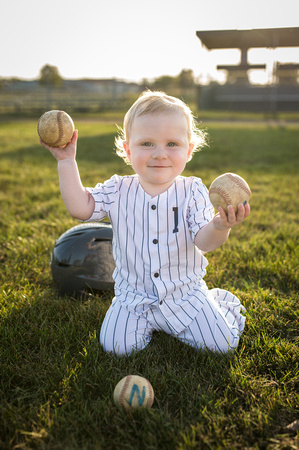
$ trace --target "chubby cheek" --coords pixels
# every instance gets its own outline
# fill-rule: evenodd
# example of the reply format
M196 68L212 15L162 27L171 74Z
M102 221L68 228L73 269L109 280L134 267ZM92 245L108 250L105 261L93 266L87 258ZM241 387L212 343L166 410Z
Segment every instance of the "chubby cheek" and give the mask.
M139 167L147 163L145 161L146 159L146 154L142 155L144 154L141 152L136 152L134 149L132 153L131 151L126 141L125 143L124 141L123 145L126 155L132 166L135 170L135 167Z
M188 161L185 155L177 158L176 157L175 166L177 169L177 170L182 172L184 169Z
M144 169L147 165L148 158L147 157L142 155L142 153L141 153L137 155L133 154L130 155L130 161L132 166L135 171L138 171Z

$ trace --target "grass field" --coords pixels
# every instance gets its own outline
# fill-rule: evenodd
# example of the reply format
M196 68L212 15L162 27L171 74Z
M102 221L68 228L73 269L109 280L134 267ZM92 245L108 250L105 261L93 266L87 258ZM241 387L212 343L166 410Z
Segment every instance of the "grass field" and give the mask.
M148 348L136 355L119 359L104 353L99 344L100 325L111 300L111 294L74 299L58 296L52 281L49 262L51 250L58 236L78 223L68 216L60 197L55 159L38 143L35 121L0 122L0 238L1 286L0 309L0 449L298 449L298 433L287 430L287 425L299 419L298 374L299 349L298 344L298 311L299 125L268 122L206 122L211 143L188 164L185 174L200 176L208 187L215 177L227 171L236 172L245 178L252 188L251 215L238 229L234 229L226 245L208 255L209 265L206 279L208 286L228 289L239 297L247 310L246 326L237 351L229 356L194 350L163 334L156 334ZM79 131L78 162L84 186L92 186L116 173L123 174L131 172L113 152L113 142L116 129L114 122L76 120ZM115 385L125 374L138 374L151 380L155 393L153 409L129 415L119 411L113 404L112 396Z

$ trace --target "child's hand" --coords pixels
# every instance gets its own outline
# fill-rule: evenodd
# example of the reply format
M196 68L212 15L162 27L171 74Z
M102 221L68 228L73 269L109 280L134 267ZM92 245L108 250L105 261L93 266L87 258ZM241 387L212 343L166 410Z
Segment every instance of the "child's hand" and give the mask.
M78 130L75 130L73 136L71 140L66 146L60 147L52 147L47 144L40 139L40 143L51 152L55 159L58 161L66 159L75 160L76 154L76 150L78 135Z
M237 212L236 214L232 205L228 206L228 213L226 214L223 208L219 206L219 212L215 215L213 219L214 225L216 229L221 230L229 229L241 223L245 219L249 216L250 212L250 207L247 202L244 207L243 203L239 203Z

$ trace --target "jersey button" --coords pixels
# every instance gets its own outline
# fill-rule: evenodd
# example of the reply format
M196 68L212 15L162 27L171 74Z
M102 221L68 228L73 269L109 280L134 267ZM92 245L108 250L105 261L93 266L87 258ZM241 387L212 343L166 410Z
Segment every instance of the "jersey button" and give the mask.
M153 242L155 244L159 243L158 242L158 239L154 239Z
M163 300L162 300L159 302L161 306L163 304Z
M159 277L159 273L157 271L155 274L154 272L154 277L157 278Z
M152 205L151 208L153 210L157 209L156 208L156 205Z

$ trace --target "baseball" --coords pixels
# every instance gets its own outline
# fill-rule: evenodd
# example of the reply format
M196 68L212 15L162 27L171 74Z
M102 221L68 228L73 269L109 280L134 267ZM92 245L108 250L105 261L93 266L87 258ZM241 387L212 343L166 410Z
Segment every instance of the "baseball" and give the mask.
M135 375L128 375L119 381L114 390L114 401L115 405L120 406L125 410L135 409L142 408L150 408L154 401L154 392L152 386L148 380L142 377Z
M211 202L217 211L220 205L225 211L227 214L227 205L233 205L236 213L238 204L248 202L251 195L251 191L248 184L243 178L236 174L232 173L225 173L214 180L211 185L209 191L209 195Z
M66 145L71 139L73 135L75 129L73 121L69 115L66 112L58 110L53 110L44 113L39 119L37 128L38 134L42 141L49 145L53 147L57 147Z

